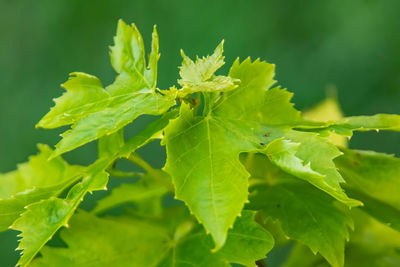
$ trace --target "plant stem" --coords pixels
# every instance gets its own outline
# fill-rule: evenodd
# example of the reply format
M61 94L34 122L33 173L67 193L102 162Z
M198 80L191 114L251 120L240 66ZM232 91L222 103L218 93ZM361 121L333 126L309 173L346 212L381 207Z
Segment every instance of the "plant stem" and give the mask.
M133 177L137 176L142 177L144 173L140 172L126 172L115 169L108 169L110 170L106 170L110 173L111 176L120 178Z
M144 170L155 180L166 187L169 191L174 192L174 188L171 182L157 170L155 169L138 155L139 154L133 153L129 156L128 160L142 168Z

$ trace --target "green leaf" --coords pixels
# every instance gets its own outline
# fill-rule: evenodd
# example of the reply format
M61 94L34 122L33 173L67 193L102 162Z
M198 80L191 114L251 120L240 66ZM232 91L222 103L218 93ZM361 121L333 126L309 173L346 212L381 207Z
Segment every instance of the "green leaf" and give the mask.
M126 158L137 149L142 146L146 144L154 139L162 137L164 129L167 127L170 122L170 120L175 119L178 115L178 110L173 109L168 112L162 115L161 117L147 125L142 131L133 137L129 139L119 152L119 157L124 157Z
M78 266L83 264L87 266L125 266L133 262L138 266L223 266L230 266L229 262L244 262L250 266L257 260L264 257L267 252L272 248L273 242L271 235L253 220L254 214L248 211L244 212L243 217L239 218L231 232L226 245L220 252L216 253L211 252L212 241L204 232L186 213L179 212L167 213L163 223L140 220L125 216L121 217L110 217L102 219L80 210L71 220L71 227L62 231L60 235L69 248L62 248L46 247L41 251L42 257L35 260L32 266Z
M385 130L400 131L400 115L384 114L377 114L372 116L361 116L347 117L340 120L336 123L330 127L334 131L340 133L347 130L350 131L360 131L381 130Z
M20 236L22 236L18 249L22 249L25 256L21 257L19 264L25 267L58 229L65 225L87 193L96 190L107 190L108 175L105 171L118 157L122 157L133 152L138 148L145 144L150 140L166 126L171 118L177 114L174 112L169 112L162 117L150 124L137 135L128 140L122 148L118 151L114 151L113 155L109 157L104 157L99 159L84 170L86 175L84 179L72 187L69 192L66 199L59 199L55 198L44 200L44 201L32 204L37 213L29 212L31 206L27 206L27 211L23 213L21 217L14 222L12 229L17 230L22 232ZM33 232L37 232L35 236L29 235Z
M106 135L114 133L131 122L139 116L144 114L153 115L161 114L167 111L175 102L172 96L164 96L154 92L146 91L133 93L129 96L125 96L123 101L104 109L104 110L91 114L75 123L71 130L66 131L61 135L63 138L56 146L54 156L64 153L82 145Z
M130 221L130 224L105 219L101 219L83 211L79 211L71 220L71 227L61 232L60 236L67 244L69 248L58 248L46 247L41 251L42 257L34 261L31 266L125 266L133 264L137 266L155 266L164 256L168 249L168 236L166 230L153 224L145 223L138 221Z
M124 21L119 20L117 29L117 33L114 39L114 46L110 47L110 52L111 62L116 72L120 74L113 85L109 89L111 92L120 94L131 92L133 88L155 88L157 76L157 64L160 56L159 52L158 37L155 25L154 27L152 39L152 50L149 57L148 65L146 68L145 53L143 39L137 27L133 24L129 26Z
M307 184L298 182L299 183L288 183L271 186L267 185L258 185L253 188L250 201L250 208L261 211L264 218L271 217L279 221L283 230L289 238L294 239L308 246L314 253L318 252L327 259L332 266L343 266L344 260L344 252L345 242L349 237L348 227L353 227L352 221L349 215L340 208L336 206L332 198L320 191Z
M353 196L365 203L362 209L379 220L389 225L400 232L400 197L399 193L400 187L400 159L390 155L368 151L353 150L347 149L341 149L345 153L334 161L346 180L345 186L347 191Z
M232 266L227 263L235 263L244 264L247 266L255 266L255 261L264 258L267 253L271 250L274 242L270 233L254 222L254 213L250 211L243 211L243 216L238 218L234 226L229 232L226 244L217 252L212 252L213 242L205 233L202 229L195 225L190 221L184 221L175 227L173 243L169 254L162 263L161 266L217 266Z
M289 174L275 167L268 158L261 154L250 154L242 157L242 161L252 176L250 180L251 185L250 190L250 204L246 207L255 210L260 211L261 217L265 220L271 217L281 225L284 232L287 237L298 241L310 247L314 254L318 252L329 261L332 266L343 266L344 252L345 242L349 237L348 227L353 228L353 223L351 218L349 212L345 210L345 206L337 202L330 196L307 183L297 179Z
M275 93L266 90L276 82L273 79L274 75L275 65L257 60L252 63L250 58L245 59L241 64L238 59L234 62L230 70L229 75L231 77L240 80L240 86L235 90L224 94L221 100L217 103L213 109L214 114L229 119L233 119L257 121L264 115L261 109L269 106L264 106L264 102L269 100L271 98L264 95L269 94L273 95ZM281 102L277 103L283 105L282 109L285 109L286 114L292 114L292 106L287 111L286 106ZM272 116L280 116L278 114L283 114L284 112L278 113ZM271 114L266 113L265 115L272 117Z
M170 123L165 132L165 142L167 146L167 162L164 169L173 177L176 198L183 200L201 223L203 223L207 231L211 233L216 243L216 247L220 248L225 242L227 231L233 224L236 217L241 211L247 199L248 175L239 160L239 154L245 149L254 149L253 145L235 134L227 132L226 128L218 121L211 117L193 117L192 112L186 104L182 104L180 117Z
M346 246L345 253L345 267L373 266L374 267L397 267L400 263L400 233L374 220L364 213L357 209L352 209L352 216L355 220L355 231L351 233L349 242ZM318 255L314 255L304 246L300 244L296 244L291 251L288 258L283 265L285 267L328 267L329 265L323 258Z
M285 134L285 138L300 144L295 156L302 160L305 165L309 164L312 170L324 176L323 180L314 176L301 174L294 169L287 168L286 171L295 176L309 182L318 188L324 191L340 201L351 207L362 205L360 201L349 198L341 188L341 184L345 181L337 170L337 168L333 160L342 154L340 150L326 138L319 136L315 133L309 132L289 131ZM284 161L285 165L291 161Z
M291 131L289 127L298 127L298 125L307 124L301 117L300 112L295 109L290 101L292 94L277 87L265 92L265 90L275 82L273 79L274 70L274 66L257 61L252 62L248 59L241 63L237 60L232 67L230 75L241 80L241 84L238 89L227 93L222 100L215 108L215 113L236 120L238 124L245 125L244 121L248 121L252 120L257 121L264 125L271 125L275 128L266 128L263 135L267 137L274 137L277 127L280 131L276 137L284 137L287 143L297 143L297 145L284 153L285 157L280 154L280 162L274 160L273 162L279 166L297 177L308 181L317 187L333 196L339 200L351 206L360 205L360 202L348 198L340 187L340 183L344 181L336 169L332 160L342 154L331 142L325 138L319 137L314 133L295 131ZM267 144L272 138L265 138L259 142ZM269 157L274 158L268 151L264 151ZM292 166L295 161L297 167ZM299 172L299 167L303 170Z
M349 243L346 248L346 266L354 267L363 266L390 267L395 267L400 265L400 233L385 225L380 223L357 209L355 209L352 214L356 224L355 231L351 234Z
M154 115L162 114L175 104L174 94L162 94L156 90L157 62L159 57L158 50L158 36L154 30L152 49L149 59L149 67L145 65L145 55L142 37L134 25L128 26L121 20L118 25L117 34L114 40L115 44L111 49L111 60L114 68L119 74L113 84L104 89L101 83L96 77L82 73L72 73L71 78L62 86L67 90L61 97L55 100L56 105L50 111L36 126L46 128L53 128L72 124L72 128L61 135L63 139L57 144L53 157L62 154L104 136L113 134L143 114Z
M300 145L300 143L295 143L288 140L282 139L276 139L268 144L265 150L263 151L273 163L280 167L283 170L289 173L293 173L296 177L305 177L305 179L311 182L314 180L318 182L323 182L324 176L318 173L311 169L310 164L303 165L303 161L296 156Z
M0 174L0 231L4 231L11 225L14 220L18 218L23 211L25 206L31 203L57 195L82 176L82 168L78 166L74 166L67 164L60 156L49 161L48 159L53 151L47 145L38 145L40 152L36 155L29 157L29 161L18 165L18 169L14 171L4 174Z
M347 117L334 121L309 123L308 125L301 127L308 130L323 131L329 130L335 133L342 135L348 136L352 136L353 131L369 131L373 130L377 131L382 130L396 131L400 131L400 115L388 114L378 114L371 116L359 116Z
M226 76L216 76L215 72L225 64L223 53L223 40L217 47L211 56L200 58L196 57L196 63L184 54L183 50L180 51L183 59L182 65L180 68L180 73L181 79L177 81L182 87L182 89L178 90L179 96L183 97L188 94L196 92L223 92L235 89L239 80Z
M108 174L103 171L108 165L110 161L100 160L89 167L88 172L91 172L91 174L75 185L70 190L66 199L52 198L47 199L28 205L25 212L16 220L10 228L22 232L17 236L21 237L17 250L22 250L21 255L17 265L25 267L31 262L33 258L54 234L63 226L68 226L68 221L77 207L83 199L87 192L95 190L103 190L107 184L108 178Z
M149 61L146 69L145 55L145 51L142 37L137 27L133 24L130 26L123 21L119 19L117 31L117 34L114 38L114 46L110 47L111 53L110 51L111 62L114 68L117 73L128 73L128 77L132 77L136 79L138 83L141 82L143 87L151 88L155 88L157 79L157 64L160 56L159 51L158 36L155 25L154 27L152 39L152 50L149 56Z
M156 182L152 180L151 175L147 174L140 178L141 180L133 184L124 184L112 190L110 195L104 198L99 200L93 212L97 213L101 213L109 209L125 203L133 203L144 213L150 214L152 211L158 215L161 209L162 198L168 191L166 187L162 184ZM151 202L155 202L155 205L149 204ZM163 171L159 171L160 173Z
M278 87L268 90L273 83L274 66L257 60L252 63L249 58L243 62L236 61L230 71L230 76L242 81L237 89L225 93L215 102L206 102L204 115L200 116L186 104L182 103L180 116L166 128L164 141L167 146L167 161L164 169L172 176L177 198L184 201L200 223L204 224L206 231L211 233L218 249L224 244L227 231L247 201L248 174L238 159L241 152L263 152L270 156L275 164L301 179L304 179L352 207L361 203L348 198L341 188L340 183L344 181L336 169L333 159L342 153L325 138L319 136L315 133L292 130L299 125L307 124L290 101L292 94ZM281 141L269 144L272 140L283 139L287 141ZM205 93L209 101L214 98Z
M285 260L285 261L282 265L282 267L327 267L331 266L323 257L318 254L316 254L312 253L308 247L300 243L295 243L297 244L294 244L288 256ZM348 266L346 261L344 266Z
M379 221L392 228L400 232L400 209L393 206L382 201L378 200L370 194L365 194L360 192L360 190L355 190L346 188L346 192L351 196L356 198L362 201L364 205L361 209L369 214Z
M120 130L110 135L107 135L103 137L98 140L98 157L101 158L105 157L109 157L120 151L124 144L124 134L123 129Z
M103 89L103 86L101 82L97 77L87 74L79 72L75 72L70 74L68 81L61 85L66 91L61 97L54 99L55 105L40 121L37 125L37 127L52 128L56 128L65 125L71 124L77 121L81 118L95 112L102 110L108 103L109 93Z
M27 266L33 258L50 238L51 238L62 225L66 226L71 209L71 203L58 198L51 198L29 205L21 217L16 220L12 226L13 229L23 232L17 236L22 238L21 239L17 250L23 250L21 253L21 257L18 262L17 266Z
M254 213L245 209L236 221L233 228L229 232L226 243L218 253L220 254L230 262L241 264L248 266L252 266L256 260L265 258L267 252L273 248L274 242L272 235L258 224L254 220Z

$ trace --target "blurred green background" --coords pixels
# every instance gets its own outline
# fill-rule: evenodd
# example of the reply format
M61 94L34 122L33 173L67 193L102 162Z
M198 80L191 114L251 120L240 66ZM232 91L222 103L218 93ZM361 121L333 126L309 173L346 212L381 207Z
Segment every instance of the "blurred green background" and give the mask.
M36 153L36 142L54 145L59 139L58 135L62 130L38 130L33 127L53 104L51 99L63 93L58 85L66 80L69 72L83 71L100 77L105 85L110 83L115 75L109 62L108 51L119 18L136 23L142 33L146 44L150 44L152 25L157 24L160 37L161 57L159 67L159 87L165 89L177 82L181 47L189 56L209 54L221 39L225 39L226 71L235 58L257 57L277 65L277 77L279 84L295 93L294 100L298 109L308 108L325 98L327 86L337 87L338 98L346 115L368 115L376 113L400 113L400 0L309 1L259 0L209 0L195 1L173 0L156 0L136 1L120 0L108 1L104 0L88 1L69 0L15 1L0 0L0 172L10 171L16 167L16 163L25 161L28 155ZM349 146L399 154L400 149L400 135L392 133L365 133L354 136ZM0 266L12 266L17 260L15 232L0 233ZM72 162L89 163L95 156L96 148L93 143L65 156ZM162 166L164 159L163 150L155 144L141 153L155 166Z

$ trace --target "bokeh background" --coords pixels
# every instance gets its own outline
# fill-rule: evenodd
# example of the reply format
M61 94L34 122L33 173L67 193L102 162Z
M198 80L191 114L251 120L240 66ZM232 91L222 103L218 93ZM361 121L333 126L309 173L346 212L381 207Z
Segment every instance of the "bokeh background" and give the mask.
M165 89L177 82L179 65L181 61L179 51L182 47L188 55L205 55L211 52L221 39L225 39L226 72L235 58L257 57L277 65L277 77L279 84L295 93L294 100L298 109L309 108L325 98L327 87L336 87L338 97L345 115L368 115L376 113L400 113L400 0L394 0L325 0L293 1L277 0L203 0L199 1L171 0L145 0L139 1L117 0L110 1L52 0L31 1L0 0L0 173L14 169L17 163L25 161L29 155L36 153L36 143L45 143L53 145L59 140L58 134L66 129L47 131L33 128L35 124L53 104L51 99L63 93L59 85L66 80L69 72L83 71L100 77L105 85L111 83L115 74L109 62L108 50L119 18L136 23L142 33L146 44L150 44L152 25L157 24L160 37L161 55L159 66L159 87ZM400 135L393 133L373 133L356 134L349 145L354 148L374 149L378 151L399 154L400 148ZM13 250L17 246L15 232L0 233L0 266L14 266L18 254ZM95 158L96 144L90 144L66 156L68 160L85 164ZM163 149L156 144L140 153L155 166L161 167L164 161Z

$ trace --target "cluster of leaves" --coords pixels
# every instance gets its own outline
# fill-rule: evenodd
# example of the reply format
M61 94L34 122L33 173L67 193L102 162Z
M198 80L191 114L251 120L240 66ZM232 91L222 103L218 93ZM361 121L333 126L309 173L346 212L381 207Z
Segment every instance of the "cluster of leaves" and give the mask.
M212 55L193 61L182 52L183 61L180 71L179 87L162 90L156 87L159 53L157 32L154 27L151 52L146 63L143 39L135 26L120 21L110 54L112 66L118 74L111 85L104 87L98 78L84 73L73 73L63 86L65 93L55 100L55 105L36 126L46 128L71 125L53 151L46 145L39 145L40 152L11 172L0 175L0 230L12 229L20 232L20 266L202 266L259 265L273 247L289 247L291 251L284 266L400 266L400 159L393 156L369 151L357 151L346 148L346 140L355 131L382 130L400 131L400 116L383 114L343 118L334 101L329 99L313 110L302 114L290 102L292 94L274 84L274 65L258 60L235 60L227 75L216 75L216 71L224 64L223 43L218 46ZM138 181L117 186L90 211L76 210L87 193L106 189L110 177L138 175ZM72 166L62 159L60 155L98 139L98 159L89 166ZM154 169L134 151L155 139L161 139L161 144L166 146L167 160L164 169ZM125 138L123 128L142 115L154 115L156 119L133 137ZM125 173L117 169L115 163L121 157L144 169L142 173ZM119 215L110 215L109 210L127 203L133 203L135 208L127 208ZM57 232L66 246L45 245ZM172 194L182 204L166 205L165 198Z

